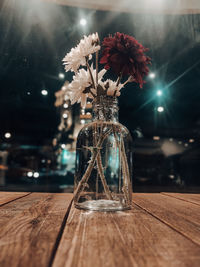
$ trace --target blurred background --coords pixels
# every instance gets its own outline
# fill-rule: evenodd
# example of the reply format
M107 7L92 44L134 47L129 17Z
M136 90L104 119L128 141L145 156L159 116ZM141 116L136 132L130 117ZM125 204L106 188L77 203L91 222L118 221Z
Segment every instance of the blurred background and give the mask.
M65 73L62 63L62 59L71 48L78 44L83 35L98 32L101 40L109 34L113 34L118 31L134 36L139 42L150 49L148 54L152 59L152 64L143 89L133 83L129 84L122 91L119 100L119 119L130 131L134 141L133 191L140 192L177 191L186 192L198 192L200 187L200 27L200 1L145 0L102 1L88 0L84 1L78 0L2 0L0 4L0 153L0 190L25 191L71 192L73 188L74 165L76 140L78 132L83 125L91 120L91 103L87 104L86 109L81 109L79 105L70 106L69 97L65 93L65 88L72 78L72 72Z

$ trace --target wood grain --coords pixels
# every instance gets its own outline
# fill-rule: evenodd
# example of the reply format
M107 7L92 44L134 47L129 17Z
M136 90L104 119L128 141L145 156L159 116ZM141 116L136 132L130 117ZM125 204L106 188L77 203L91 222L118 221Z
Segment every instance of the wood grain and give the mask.
M186 193L188 194L184 193L161 193L178 199L179 199L190 202L194 204L200 205L200 194L190 194Z
M197 205L177 198L162 194L157 194L133 194L133 202L151 214L165 223L197 244L200 245L200 207Z
M14 200L25 196L31 193L25 192L0 192L0 206L1 206L9 202Z
M37 266L39 267L48 266L53 252L55 248L61 225L64 219L72 198L72 194L60 194L38 193L32 193L32 194L9 203L0 208L0 252L0 266L3 267L11 266L13 267L18 266L22 267Z
M133 205L133 209L129 211L112 213L107 212L90 212L78 210L72 207L63 233L62 238L53 262L53 267L111 267L150 266L194 266L199 266L200 258L200 247L187 238L136 205ZM144 195L146 202L151 201L151 197ZM162 210L161 204L159 207Z

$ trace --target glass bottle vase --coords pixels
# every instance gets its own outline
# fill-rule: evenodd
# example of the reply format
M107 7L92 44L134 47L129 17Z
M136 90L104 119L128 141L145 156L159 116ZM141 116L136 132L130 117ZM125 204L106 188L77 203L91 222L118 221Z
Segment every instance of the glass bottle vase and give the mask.
M131 177L132 169L132 139L127 128L118 122L118 105L116 97L106 96L97 97L93 102L93 121L90 123L85 125L80 131L77 139L75 177L74 198L75 207L80 209L102 211L116 211L130 209L132 200L132 181Z

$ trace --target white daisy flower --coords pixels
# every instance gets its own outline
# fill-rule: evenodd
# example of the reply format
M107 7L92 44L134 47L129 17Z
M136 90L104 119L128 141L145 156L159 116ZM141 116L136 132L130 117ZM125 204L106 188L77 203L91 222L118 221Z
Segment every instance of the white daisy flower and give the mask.
M100 50L99 40L98 33L94 33L88 36L84 36L84 37L76 47L71 49L72 50L68 53L66 55L63 60L65 66L65 70L66 72L70 70L74 72L77 72L78 69L81 65L84 66L86 65L86 57L92 58L91 54L92 54Z
M120 83L118 86L116 81L113 81L109 79L105 80L107 81L101 82L100 81L100 85L104 88L103 89L107 91L107 95L110 96L120 96L120 92L121 88L125 87L124 86L124 85Z
M82 68L73 76L73 80L71 83L68 87L70 91L70 98L71 104L77 103L81 103L81 106L84 107L86 106L87 99L88 97L93 99L96 94L96 84L94 87L89 70L86 70ZM103 70L98 73L98 75L99 83L106 71L104 68ZM92 66L90 67L93 78L94 82L95 80L96 74L96 70Z

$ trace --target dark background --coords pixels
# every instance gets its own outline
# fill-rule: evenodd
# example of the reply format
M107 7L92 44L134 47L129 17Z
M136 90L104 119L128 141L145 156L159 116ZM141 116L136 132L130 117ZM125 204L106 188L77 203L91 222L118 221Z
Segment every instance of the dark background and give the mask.
M39 1L11 0L1 2L0 7L0 107L0 140L2 147L19 145L38 146L52 146L52 140L57 133L60 120L60 115L54 106L56 91L60 90L65 80L69 80L73 77L71 73L65 73L65 79L59 79L59 73L64 73L62 59L69 50L79 42L83 35L98 32L101 40L109 34L113 34L118 31L134 36L137 40L150 49L148 54L152 59L150 70L156 74L155 80L147 77L143 90L138 85L131 83L123 90L119 99L120 113L120 122L128 128L134 137L136 149L142 149L143 154L148 153L158 147L162 147L163 143L171 137L176 143L180 142L182 153L190 158L188 165L188 173L195 172L195 177L185 179L195 185L199 183L198 173L200 162L199 146L200 142L200 15L130 14L69 7ZM84 28L79 22L82 17L87 18L87 24ZM144 154L139 162L152 162ZM13 135L9 140L5 140L4 133L9 132ZM156 110L159 105L164 106L164 112L160 113ZM158 164L154 156L151 167L155 168ZM152 140L153 136L159 136L162 140L157 142ZM44 96L40 93L44 89L48 90L48 95ZM158 97L156 93L158 89L162 90L162 96ZM176 165L186 161L184 156ZM189 139L193 139L194 143L189 143ZM144 137L139 140L135 138L140 136ZM182 170L178 173L186 173Z

